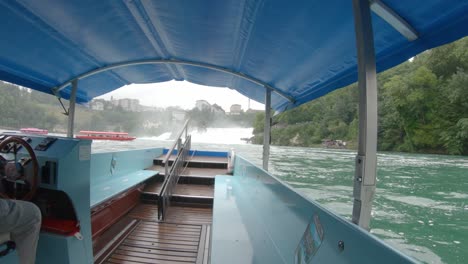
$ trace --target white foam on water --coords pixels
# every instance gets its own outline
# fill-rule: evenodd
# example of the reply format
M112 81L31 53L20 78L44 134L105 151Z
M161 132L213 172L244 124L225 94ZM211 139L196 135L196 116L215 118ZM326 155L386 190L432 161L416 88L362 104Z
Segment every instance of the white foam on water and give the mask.
M196 130L191 132L192 138L192 142L203 143L208 143L229 144L247 144L242 138L251 138L252 136L253 128L207 128L206 131L198 131Z
M248 138L250 139L253 135L253 128L208 128L205 130L194 130L189 132L192 136L192 142L197 143L227 144L246 144L246 141L241 138ZM173 134L169 131L158 136L148 137L139 137L137 138L143 140L166 141L172 141L176 139L172 138Z
M163 140L163 141L167 140L171 140L171 134L173 133L169 132L166 132L158 136L150 137L139 137L139 139L154 140Z

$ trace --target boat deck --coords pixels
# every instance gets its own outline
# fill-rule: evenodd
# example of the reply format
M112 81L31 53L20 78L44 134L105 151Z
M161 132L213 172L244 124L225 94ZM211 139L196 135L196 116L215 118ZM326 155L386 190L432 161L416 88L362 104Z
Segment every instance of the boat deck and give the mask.
M210 253L209 249L213 214L214 178L218 175L227 174L227 157L195 156L189 157L177 184L172 189L171 203L166 212L164 222L158 221L158 207L157 203L165 177L164 170L163 155L154 160L155 165L146 169L150 171L159 171L159 176L148 181L147 182L140 198L141 203L135 206L126 216L126 220L112 232L117 233L128 223L132 224L126 226L127 231L106 251L98 257L97 263L123 263L138 264L147 263L182 264L195 263L199 264L208 263Z
M212 208L200 208L173 206L169 208L167 218L165 222L156 222L157 218L157 205L140 204L130 212L129 217L139 220L139 222L136 226L129 234L107 258L103 263L127 263L131 264L152 263L179 264L198 263L208 263L210 234L211 230L212 214Z

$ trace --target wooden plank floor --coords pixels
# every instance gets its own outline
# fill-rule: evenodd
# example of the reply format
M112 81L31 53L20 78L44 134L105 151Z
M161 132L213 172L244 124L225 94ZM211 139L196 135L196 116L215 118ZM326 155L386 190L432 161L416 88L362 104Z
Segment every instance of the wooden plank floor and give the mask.
M197 196L204 197L208 197L213 198L214 196L214 185L189 184L182 184L180 183L175 186L173 193L173 195Z
M190 263L203 264L208 263L209 255L209 249L212 215L212 208L202 208L171 206L168 211L166 222L146 221L141 221L137 226L122 242L117 248L103 263L119 264L123 263L128 264L157 263L168 264L186 264ZM141 204L130 212L129 216L135 218L142 220L152 220L157 219L157 205Z
M105 263L164 263L179 264L195 263L197 262L199 247L205 247L205 245L200 245L200 239L202 235L202 226L198 225L180 225L176 224L148 222L142 221L135 229L120 245L110 256Z
M170 206L167 212L166 222L170 223L191 224L212 224L212 208L203 208L180 206ZM159 219L157 218L158 212L157 205L149 204L139 204L129 213L129 217L149 221L156 221Z
M175 223L198 224L210 224L211 226L212 220L212 208L201 208L191 207L175 206L171 206L168 211L166 217L168 222Z

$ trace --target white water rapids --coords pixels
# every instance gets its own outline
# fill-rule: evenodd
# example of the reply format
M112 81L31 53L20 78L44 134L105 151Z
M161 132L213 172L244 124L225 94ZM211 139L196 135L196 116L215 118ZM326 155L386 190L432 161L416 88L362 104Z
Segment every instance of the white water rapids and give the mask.
M199 143L204 143L227 144L245 144L246 142L240 138L251 138L252 134L253 128L208 128L204 131L196 130L191 131L192 138L192 142ZM159 136L155 137L142 137L138 139L166 141L172 141L174 140L173 136L171 132L166 132Z

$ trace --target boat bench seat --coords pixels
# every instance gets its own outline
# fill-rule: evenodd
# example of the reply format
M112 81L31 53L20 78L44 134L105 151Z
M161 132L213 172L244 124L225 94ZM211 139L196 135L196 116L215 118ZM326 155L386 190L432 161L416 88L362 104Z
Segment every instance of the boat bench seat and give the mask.
M90 197L90 202L91 208L135 186L158 174L158 171L150 170L139 170L134 172L122 175L118 175L111 179L107 178L95 182L91 182Z
M235 263L254 263L254 259L261 259L263 263L289 263L282 261L282 256L278 251L274 242L270 237L269 227L262 218L279 218L272 212L267 215L263 216L264 212L262 208L257 207L256 201L251 198L255 196L255 192L249 193L244 192L245 179L239 176L217 175L215 178L215 189L213 211L211 262L216 263L234 264ZM276 203L273 199L270 203Z
M377 263L388 264L399 263L415 263L411 259L399 253L356 224L327 210L314 201L310 200L264 170L239 156L235 156L235 167L233 176L215 176L215 191L213 209L213 220L211 230L211 263L255 263L259 262L272 264L299 263Z

